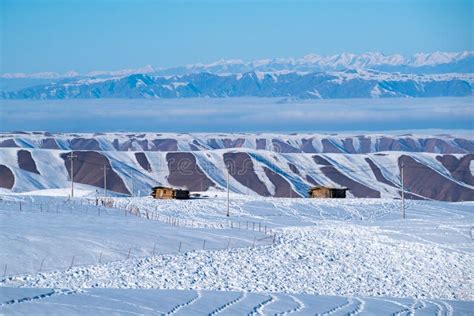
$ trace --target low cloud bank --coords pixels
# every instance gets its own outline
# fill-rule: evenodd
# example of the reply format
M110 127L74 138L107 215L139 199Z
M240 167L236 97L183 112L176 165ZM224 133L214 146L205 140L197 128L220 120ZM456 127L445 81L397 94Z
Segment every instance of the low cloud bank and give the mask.
M90 100L26 101L10 101L2 100L0 110L0 131L29 130L43 130L57 132L141 131L184 132L262 132L325 131L365 131L435 129L472 129L474 120L473 97L463 98L386 99L348 99L302 101L258 98L201 99L157 100L118 100L112 99Z

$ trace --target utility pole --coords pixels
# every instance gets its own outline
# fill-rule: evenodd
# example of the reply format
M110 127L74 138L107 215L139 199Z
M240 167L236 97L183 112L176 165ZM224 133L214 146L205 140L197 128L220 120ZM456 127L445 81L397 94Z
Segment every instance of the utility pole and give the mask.
M70 169L71 187L71 198L74 197L74 171L73 160L78 156L74 155L73 151L71 151L69 156L70 164Z
M227 172L227 217L230 217L230 205L229 207L230 202L229 185L229 171L226 166Z
M104 197L108 196L107 195L107 169L110 169L104 164L103 168L102 166L103 171L104 187Z
M401 197L402 201L401 199L402 214L402 218L405 219L405 195L404 190L405 192L404 181L404 164L402 161L401 166L401 184L402 188Z

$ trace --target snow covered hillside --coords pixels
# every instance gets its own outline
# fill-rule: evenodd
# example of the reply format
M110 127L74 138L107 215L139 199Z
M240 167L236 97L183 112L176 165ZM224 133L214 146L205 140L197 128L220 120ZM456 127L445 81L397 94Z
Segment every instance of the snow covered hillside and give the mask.
M128 151L197 151L236 148L263 150L279 153L372 153L386 151L424 152L446 154L461 154L474 152L474 140L470 131L459 131L441 132L437 134L387 133L352 134L346 133L321 134L315 133L294 133L290 134L274 133L131 133L67 133L33 132L23 131L19 132L6 132L0 133L0 147L10 148L15 147L28 149L33 148L71 150Z
M410 313L466 315L472 310L474 253L472 246L472 202L455 203L423 201L408 201L405 220L401 218L400 201L389 199L356 199L336 200L280 199L231 194L230 219L225 214L225 195L220 193L205 199L182 201L162 201L149 198L112 198L115 208L103 207L100 216L96 206L87 204L85 199L75 199L65 203L64 198L3 193L0 205L1 227L0 269L8 262L7 269L28 268L27 274L9 274L0 280L1 313L22 313L34 310L48 312L53 307L75 314L85 310L122 313L128 312L149 313L153 312L185 315L243 313L271 315L284 312L295 315L359 313L373 314ZM125 216L122 206L137 207L142 216ZM267 238L252 223L257 223L273 231ZM121 256L110 257L115 251L122 252ZM24 208L20 212L17 205L21 200ZM182 224L170 224L169 217ZM202 247L204 238L210 242ZM153 243L157 246L153 256ZM132 255L126 256L131 247ZM88 253L90 260L83 259ZM57 210L53 205L61 204ZM61 265L63 257L68 259Z
M448 155L425 153L385 152L365 154L342 154L338 153L322 154L290 153L277 153L265 150L226 149L187 152L156 152L102 151L86 150L74 151L74 182L92 186L101 191L107 176L107 190L128 195L148 195L152 186L167 185L186 188L192 191L220 191L225 190L227 173L230 173L230 191L253 195L284 197L306 197L308 189L315 185L341 186L349 188L349 195L355 197L399 197L401 193L401 170L403 165L406 197L413 199L431 199L453 201L474 200L474 179L471 169L474 154L452 154ZM70 151L66 150L2 148L0 152L0 186L17 192L68 187L70 180ZM104 177L104 166L107 172Z

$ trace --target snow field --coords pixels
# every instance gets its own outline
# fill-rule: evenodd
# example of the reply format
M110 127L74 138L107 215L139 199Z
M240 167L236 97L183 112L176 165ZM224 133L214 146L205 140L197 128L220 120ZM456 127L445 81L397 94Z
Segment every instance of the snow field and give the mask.
M0 258L12 267L18 266L30 272L26 275L9 276L0 280L0 294L7 293L8 299L2 300L0 312L24 313L35 308L74 314L87 310L94 314L117 313L196 314L285 314L306 315L310 312L323 315L368 313L377 314L454 314L469 314L474 296L474 250L472 246L473 202L454 203L425 201L407 201L407 220L400 220L400 201L388 199L356 199L330 200L269 198L231 194L231 218L234 228L229 230L229 220L225 215L227 194L220 192L206 192L210 197L184 201L143 198L110 198L117 207L137 207L142 214L149 212L156 220L148 220L134 216L124 216L123 210L104 208L100 217L95 206L76 204L74 211L40 212L35 208L19 212L12 201L22 200L26 204L65 202L63 198L47 196L32 196L2 192L2 199L10 202L0 202ZM265 234L237 228L239 222L261 223L277 233L275 242L264 240L252 248L254 238L263 239ZM37 271L44 257L53 257L58 264L53 271ZM29 288L55 288L53 295L28 294ZM167 218L193 223L193 227L168 225ZM72 255L78 255L75 264L69 267ZM81 261L81 254L92 257L90 261ZM129 259L127 253L130 248L134 249ZM98 260L101 253L104 259L99 265ZM178 240L183 241L180 254ZM206 250L201 249L205 238Z
M355 295L383 297L408 297L433 299L470 300L472 296L474 256L470 253L454 252L430 245L405 241L385 236L379 228L348 224L341 227L340 223L328 221L319 226L284 229L284 234L280 235L275 246L263 246L257 249L247 248L211 251L199 251L174 255L162 255L86 267L74 267L67 270L8 279L3 282L4 286L19 285L29 287L89 288L93 287L108 288L148 288L213 290L265 292L306 293L345 296Z
M0 295L0 311L10 315L21 315L41 312L45 314L79 315L88 314L99 315L122 314L186 315L252 315L256 314L265 315L331 315L354 314L358 313L373 315L403 315L408 314L441 315L468 315L472 308L472 304L468 302L412 299L349 297L320 296L305 294L265 293L255 293L228 291L163 290L133 289L101 289L97 288L76 290L59 289L1 288Z
M0 201L0 276L30 273L36 273L40 271L63 270L76 265L88 265L166 253L175 253L206 249L218 249L257 246L273 243L272 239L256 231L232 229L221 229L217 231L210 229L173 226L164 222L148 220L134 216L122 210L103 207L99 208L93 205L79 204L79 200L75 199L76 205L63 199L41 196L34 197L35 202L28 201L28 197L18 195L14 198L23 200L21 212L18 202Z

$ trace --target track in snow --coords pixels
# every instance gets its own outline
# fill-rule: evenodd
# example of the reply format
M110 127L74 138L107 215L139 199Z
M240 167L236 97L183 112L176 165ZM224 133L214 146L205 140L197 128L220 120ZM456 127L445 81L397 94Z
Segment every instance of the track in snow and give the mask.
M420 313L427 315L451 315L455 313L461 315L467 314L474 306L473 302L426 300L350 297L341 302L342 297L338 297L276 293L224 292L216 291L135 290L131 289L122 290L112 289L88 289L81 291L73 291L66 289L42 289L39 293L36 289L0 288L0 313L11 314L46 314L54 312L71 315L83 314L85 310L90 314L114 313L129 314L186 315L227 315L231 314L266 315L292 315L296 316L307 315L356 315L361 314L406 315ZM293 300L298 303L297 309L285 310L283 304L279 310L274 306L270 308L273 302ZM227 300L226 304L216 307L222 300ZM392 304L389 309L386 304ZM308 307L313 306L313 311Z

